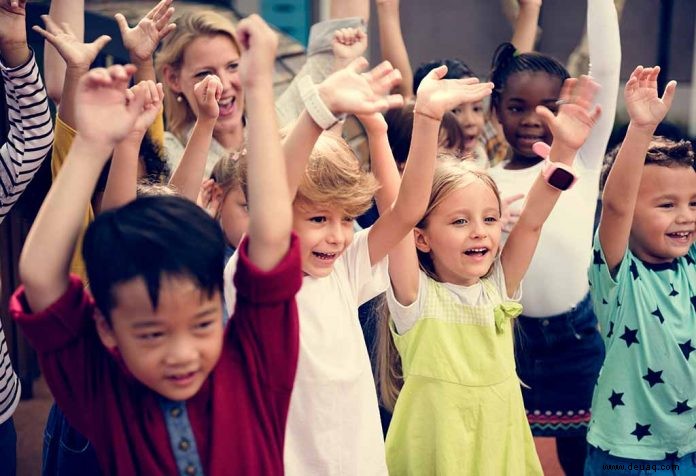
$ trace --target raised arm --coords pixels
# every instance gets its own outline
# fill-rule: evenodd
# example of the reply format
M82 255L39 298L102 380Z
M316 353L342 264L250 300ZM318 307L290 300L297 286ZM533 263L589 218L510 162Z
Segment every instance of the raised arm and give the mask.
M596 102L601 108L602 114L589 137L579 152L578 158L586 167L600 171L608 142L614 124L619 87L621 59L621 48L618 17L613 0L588 0L587 15L587 32L589 44L590 64L590 74L601 87L596 96Z
M511 42L519 52L524 53L534 51L538 26L538 21L542 4L542 0L519 0L519 6L518 13L515 21L513 34Z
M481 83L475 78L443 80L447 72L447 66L441 66L429 72L419 86L414 112L414 122L412 138L408 158L396 200L392 208L384 212L371 228L368 237L371 264L376 264L389 253L390 257L389 270L395 295L402 304L407 305L413 302L417 294L418 282L418 263L414 244L411 238L404 240L424 215L429 200L439 141L439 133L442 116L448 111L460 104L479 101L491 94L494 83Z
M46 41L44 44L44 73L46 76L46 87L49 98L53 101L56 106L60 106L64 85L66 70L66 63L62 56L50 42ZM76 38L82 42L84 38L84 19L85 13L84 4L84 0L55 0L50 2L49 17L58 25L68 24Z
M380 43L380 47L382 58L388 61L398 69L406 80L399 85L397 91L403 95L405 100L410 99L414 94L412 81L413 73L409 58L407 49L402 34L400 18L400 0L376 0Z
M161 83L156 84L150 80L140 82L129 90L134 97L143 95L146 99L146 105L141 113L137 118L129 134L116 145L113 154L106 185L101 202L101 212L122 206L137 198L139 154L142 141L148 129L160 113L164 94Z
M40 167L43 160L46 156L53 140L52 125L45 88L33 55L26 42L25 1L14 2L12 6L9 0L0 0L0 70L3 78L9 123L8 134L0 150L0 222L3 220Z
M592 105L598 86L589 76L583 76L578 80L570 78L565 81L560 95L562 104L556 117L545 106L538 106L537 111L552 132L554 139L548 155L549 160L571 166L579 149L587 139L600 114L600 107ZM561 191L547 183L541 173L536 179L527 195L519 220L510 233L501 255L501 262L504 272L508 297L515 294L534 254L543 225L560 197Z
M237 31L242 51L239 67L240 80L244 88L248 124L247 167L247 187L249 214L248 242L249 259L262 270L270 270L280 262L289 249L292 224L292 196L288 189L284 158L276 121L273 99L273 85L274 63L278 39L272 29L257 15L252 15L239 22Z
M106 69L98 68L89 72L78 84L76 98L81 103L76 116L77 134L62 171L57 177L46 198L29 233L20 257L19 270L21 280L25 287L27 301L33 312L40 312L58 299L68 287L69 264L82 226L83 215L101 171L116 143L130 131L145 102L145 97L128 97L127 85L135 69L132 65L124 66L117 65Z
M671 107L677 83L672 80L667 86L661 99L657 93L657 79L660 67L646 68L639 66L634 71L625 87L624 97L630 120L628 131L609 174L604 189L602 199L602 211L599 228L599 238L608 269L613 272L622 260L628 245L631 227L646 155L655 130Z
M207 157L212 141L214 128L219 114L218 100L220 99L223 89L222 81L216 75L208 75L194 86L194 94L196 101L197 114L195 123L181 160L174 171L170 180L170 185L177 189L182 196L191 200L196 201L204 176Z
M334 73L317 86L305 82L303 96L316 104L317 99L332 115L349 114L369 114L382 111L402 105L403 101L401 95L388 95L391 88L401 80L400 74L388 62L384 62L367 73L360 74L367 66L367 61L360 56L345 68ZM323 130L305 108L282 145L287 162L288 182L292 197L296 193L308 159L315 144Z

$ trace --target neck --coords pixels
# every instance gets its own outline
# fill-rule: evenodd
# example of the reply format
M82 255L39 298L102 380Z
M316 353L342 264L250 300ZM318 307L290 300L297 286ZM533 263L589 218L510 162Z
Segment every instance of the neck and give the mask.
M531 157L523 156L519 154L515 153L508 163L506 164L505 168L515 170L521 169L525 169L533 166L544 160L540 157L535 155Z
M214 134L214 138L226 149L229 151L233 151L239 149L243 143L244 136L243 133L243 128L244 127L240 126L231 131L227 131Z

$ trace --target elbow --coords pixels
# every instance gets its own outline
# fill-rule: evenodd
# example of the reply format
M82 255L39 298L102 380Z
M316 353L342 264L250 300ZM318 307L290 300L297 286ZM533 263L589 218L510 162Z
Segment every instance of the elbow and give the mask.
M47 77L45 86L47 95L52 102L57 106L59 106L61 101L62 95L63 86L62 82L51 81Z

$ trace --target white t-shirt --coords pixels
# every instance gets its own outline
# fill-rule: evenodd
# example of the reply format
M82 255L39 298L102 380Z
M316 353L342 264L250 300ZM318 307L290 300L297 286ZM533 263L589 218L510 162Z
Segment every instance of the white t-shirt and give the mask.
M332 274L323 278L304 277L302 288L296 296L300 323L300 350L297 373L289 410L284 452L285 473L290 476L327 475L387 475L384 446L373 374L358 317L358 307L387 289L389 283L387 258L372 268L370 264L367 235L369 230L363 230L355 235L353 242L336 262ZM229 310L234 308L235 293L231 280L237 263L236 253L230 260L225 270L225 300Z
M591 76L602 86L595 98L603 111L588 139L578 153L574 165L575 171L581 177L571 190L563 192L553 211L544 225L536 251L524 280L522 303L525 317L547 317L570 311L589 291L587 275L591 255L594 214L599 193L598 187L599 177L607 143L614 123L618 91L621 59L621 47L617 14L613 0L589 0L587 12L587 33L589 44ZM497 184L503 198L519 193L527 194L542 167L542 163L523 170L507 170L504 162L488 171ZM512 205L513 211L522 206L522 200Z
M387 290L387 303L391 318L395 325L398 334L402 335L407 332L415 325L422 313L428 297L428 280L432 279L421 270L419 274L419 289L417 298L411 305L404 306L396 300L392 286ZM483 306L491 304L496 305L501 303L491 301L490 297L485 292L482 282L478 282L470 286L466 286L447 283L441 283L449 292L453 300L459 304L470 306ZM521 294L520 286L513 297L508 297L506 287L503 269L500 260L497 258L488 277L498 291L502 299L513 301L519 301ZM492 312L489 317L493 319Z

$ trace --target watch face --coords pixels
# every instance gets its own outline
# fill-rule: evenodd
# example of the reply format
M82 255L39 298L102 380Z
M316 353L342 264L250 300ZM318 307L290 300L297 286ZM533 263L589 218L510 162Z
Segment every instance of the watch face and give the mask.
M556 168L553 172L548 179L548 183L552 186L560 190L566 190L572 185L575 178L572 173L560 168Z

